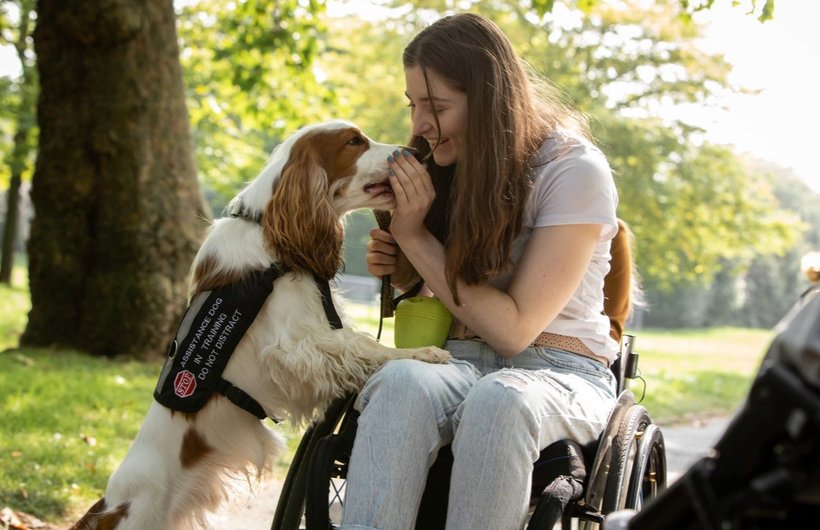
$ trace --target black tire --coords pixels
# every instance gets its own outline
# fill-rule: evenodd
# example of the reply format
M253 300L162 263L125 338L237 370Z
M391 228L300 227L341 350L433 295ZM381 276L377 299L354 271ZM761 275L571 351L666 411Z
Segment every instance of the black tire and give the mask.
M307 498L305 512L306 529L314 530L329 529L333 527L334 522L331 516L331 510L338 519L336 512L343 509L343 494L346 471L347 461L339 461L340 445L339 435L331 434L319 441L308 465L308 475L310 479L307 485Z
M605 515L617 510L624 510L627 506L627 490L631 480L638 454L639 440L651 423L651 418L644 407L636 404L631 407L621 421L617 436L613 439L611 459L604 495L602 513Z
M316 426L312 424L305 432L295 453L284 482L270 530L298 530L302 527L301 523L305 504L305 490L307 473L306 456L311 453L316 438L315 434Z
M270 530L304 530L303 517L305 510L310 463L320 441L330 434L334 432L351 407L355 396L339 398L329 406L324 419L313 424L306 430L295 453L284 482Z
M585 487L585 504L594 512L599 513L603 508L603 504L607 483L608 471L611 467L615 442L622 428L622 424L629 411L636 405L635 398L631 391L625 389L619 396L617 401L609 416L605 427L599 438L595 455L592 465L588 470L587 483Z
M650 424L644 430L640 437L631 480L628 486L625 502L626 509L639 510L651 499L657 496L666 486L666 462L664 438L661 429L656 425Z

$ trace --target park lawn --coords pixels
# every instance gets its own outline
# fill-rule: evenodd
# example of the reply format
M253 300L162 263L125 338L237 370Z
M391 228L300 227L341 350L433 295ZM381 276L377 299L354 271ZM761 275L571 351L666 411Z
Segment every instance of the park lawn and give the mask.
M769 330L734 328L711 328L694 330L642 330L636 334L634 351L639 353L639 371L642 379L633 380L628 386L640 400L645 391L644 404L657 424L663 425L679 423L690 419L726 415L734 412L744 399L774 334Z
M26 289L0 286L0 415L3 427L0 431L0 507L8 506L55 523L64 523L81 513L102 494L108 476L123 458L149 406L162 362L148 363L125 359L102 359L67 350L17 348L17 340L24 327L30 301ZM771 336L769 331L725 328L693 331L643 330L637 333L636 349L640 354L640 371L647 384L644 403L657 423L666 425L703 415L729 415L741 404ZM378 328L378 307L350 304L346 310L360 328L375 336ZM283 477L301 434L285 427L291 452L280 457L273 474ZM392 345L392 319L386 319L381 341ZM642 382L631 385L638 398L642 392Z
M122 458L136 433L152 398L151 392L158 373L158 367L147 363L97 358L73 351L40 349L23 349L0 352L0 410L3 426L0 436L0 504L51 520L66 513L73 504L89 505L89 500L99 497L108 475Z

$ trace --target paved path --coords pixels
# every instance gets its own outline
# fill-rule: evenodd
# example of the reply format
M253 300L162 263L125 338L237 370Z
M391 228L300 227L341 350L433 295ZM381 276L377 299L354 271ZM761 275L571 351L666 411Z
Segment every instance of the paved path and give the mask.
M721 436L727 426L727 419L721 418L674 426L661 426L666 444L669 479L670 483L678 479L689 466L706 453ZM281 482L276 480L267 480L257 487L255 493L239 497L221 513L215 525L218 530L269 530L281 487Z
M703 456L708 450L714 446L726 429L729 419L725 418L719 418L671 427L662 427L666 444L667 462L670 483L676 480L696 461Z

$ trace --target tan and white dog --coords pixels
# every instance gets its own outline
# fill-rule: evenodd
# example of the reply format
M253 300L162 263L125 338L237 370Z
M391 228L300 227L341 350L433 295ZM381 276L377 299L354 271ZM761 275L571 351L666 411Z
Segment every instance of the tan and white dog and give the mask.
M349 122L335 121L303 128L278 147L265 170L232 201L228 210L234 215L215 220L192 266L191 297L241 280L276 263L287 271L275 280L272 291L237 346L222 376L256 400L266 415L302 424L320 415L332 399L358 391L373 371L390 359L410 358L439 363L448 361L450 354L437 348L391 349L348 326L332 330L315 276L329 281L342 266L343 215L358 208L389 209L395 204L387 180L387 157L400 146L375 143ZM206 526L207 515L226 501L231 476L257 476L268 467L283 446L282 435L220 394L214 394L198 412L176 412L154 401L124 461L109 480L104 496L71 529L75 530L182 530Z

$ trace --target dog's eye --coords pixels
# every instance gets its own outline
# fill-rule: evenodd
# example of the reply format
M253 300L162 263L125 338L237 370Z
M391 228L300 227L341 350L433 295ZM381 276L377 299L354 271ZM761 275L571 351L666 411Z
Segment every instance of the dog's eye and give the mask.
M364 137L360 136L354 136L354 137L350 139L347 143L354 146L362 145L366 143Z

